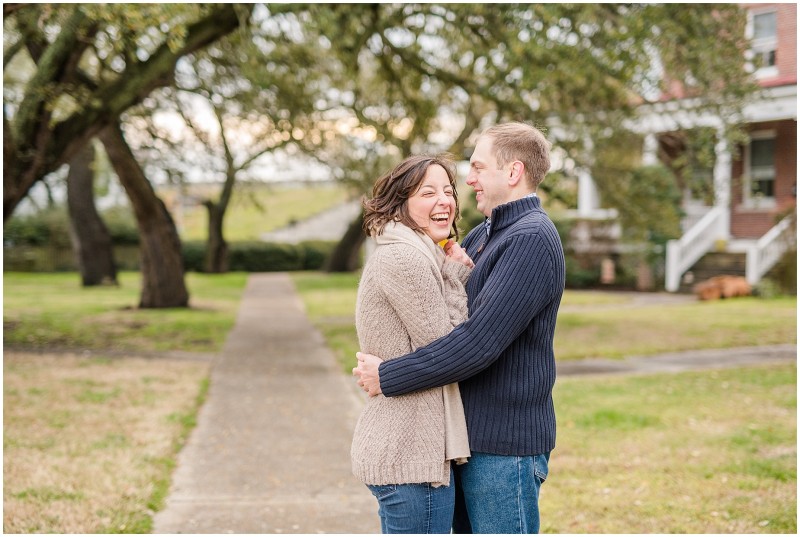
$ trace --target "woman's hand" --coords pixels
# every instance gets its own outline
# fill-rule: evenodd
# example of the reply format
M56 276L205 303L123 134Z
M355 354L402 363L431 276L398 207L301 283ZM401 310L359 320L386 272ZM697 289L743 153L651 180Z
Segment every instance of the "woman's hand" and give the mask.
M464 265L470 268L474 267L474 263L463 248L459 244L452 240L448 240L443 248L448 258Z

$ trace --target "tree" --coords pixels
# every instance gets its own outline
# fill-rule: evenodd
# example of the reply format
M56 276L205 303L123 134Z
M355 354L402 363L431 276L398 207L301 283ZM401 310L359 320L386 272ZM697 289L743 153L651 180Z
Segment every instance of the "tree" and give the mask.
M533 123L547 132L570 167L590 167L594 159L585 142L626 130L626 122L636 116L641 105L654 102L679 85L695 99L681 103L696 112L710 110L731 128L737 126L745 100L755 89L745 70L744 12L737 5L705 4L491 4L395 4L327 5L313 6L304 24L312 42L318 41L340 67L341 107L351 110L361 125L372 130L378 143L397 144L400 154L449 146L460 155L479 129L490 123L513 119Z
M141 308L186 307L189 297L184 281L184 270L180 242L174 222L162 201L158 198L127 143L119 123L105 127L98 135L104 145L113 167L131 202L136 218L140 236L140 251L142 279L142 291L139 304Z
M333 7L314 5L297 20L305 30L303 38L294 40L295 47L305 47L316 51L317 63L323 67L327 91L321 92L320 107L327 120L328 131L318 138L325 140L324 146L315 148L315 157L332 168L334 175L364 193L368 192L375 178L402 158L414 152L439 152L447 149L447 145L432 143L429 136L441 127L441 115L452 99L439 83L430 84L426 75L412 70L404 70L390 55L382 53L381 44L369 41L396 22L391 16L384 13L384 7L372 4L362 4ZM362 228L362 215L358 215L350 224L325 265L327 271L350 271L357 267L359 250L365 238ZM315 127L324 130L325 126L318 123Z
M19 202L36 182L67 160L94 135L99 135L112 159L112 163L133 204L141 236L142 282L141 307L181 307L188 305L188 294L184 283L180 246L174 224L130 152L119 125L120 117L125 111L142 100L154 89L172 83L175 65L180 58L205 46L238 27L252 8L233 5L176 5L160 4L138 5L63 5L43 4L9 10L6 19L12 42L4 52L4 60L34 63L33 73L21 90L4 95L4 220L9 217Z
M451 150L461 158L486 124L511 119L528 121L546 130L570 167L591 166L592 156L584 144L587 139L609 137L608 131L623 130L640 105L652 102L677 85L698 99L684 101L695 110L711 109L727 123L736 124L745 97L752 88L744 69L744 12L735 5L711 4L317 4L313 5L270 6L270 20L281 11L281 17L267 36L258 36L264 65L292 65L295 69L279 70L271 83L283 97L300 89L315 97L309 121L290 130L291 145L331 164L338 177L376 177L374 165L398 160L412 152ZM25 89L47 86L48 92L12 92L3 129L16 135L4 140L4 157L16 166L5 171L7 207L54 162L62 162L70 147L46 151L51 140L74 140L107 123L157 86L168 85L176 58L200 48L222 34L208 35L221 24L235 26L236 10L233 6L115 5L96 7L7 7L11 40L4 55L16 59L23 47L38 69ZM143 13L164 15L166 27L153 30L159 37L108 23L132 12L131 27L136 29ZM106 69L76 69L79 48L105 50L97 42L114 43L114 53L102 57ZM43 105L62 97L75 105L75 111L57 118ZM63 30L51 41L45 40L42 21L55 21ZM355 148L369 157L365 162L335 154L336 148ZM287 63L272 63L278 50L287 50ZM170 68L156 69L159 53ZM41 126L55 120L53 135ZM12 157L39 154L28 162ZM31 131L43 133L40 138L20 135ZM140 72L160 74L140 80ZM71 42L73 53L68 54L62 44ZM85 70L96 86L85 83Z
M223 232L224 219L238 180L246 179L254 183L262 180L257 167L267 155L296 150L298 145L306 144L308 153L317 145L313 138L315 83L316 72L311 51L288 47L282 33L274 31L284 13L271 13L254 17L253 26L246 36L235 33L186 59L176 73L176 87L164 90L146 106L137 108L136 118L131 118L141 132L146 130L150 135L140 140L134 151L149 165L180 181L192 175L194 180L220 185L219 194L208 195L200 201L208 210L208 237L204 270L211 273L227 271L227 245ZM173 118L168 126L158 119L168 114Z
M67 180L67 203L69 211L70 235L84 286L117 285L117 271L113 256L111 235L97 211L94 200L94 171L93 167L95 151L91 140L70 159Z
M679 237L681 232L680 226L681 214L681 194L678 184L665 165L641 166L640 152L635 149L642 146L641 138L631 133L620 133L613 137L595 140L593 171L595 179L606 187L602 192L604 202L613 207L624 207L625 211L620 211L620 220L625 240L634 243L649 243L664 246L668 240Z
M140 5L118 4L27 4L4 7L4 65L34 64L33 73L23 87L4 93L4 221L32 186L69 159L105 126L115 123L123 112L146 97L153 89L170 83L175 64L179 58L199 49L235 29L251 9L229 4L156 4Z

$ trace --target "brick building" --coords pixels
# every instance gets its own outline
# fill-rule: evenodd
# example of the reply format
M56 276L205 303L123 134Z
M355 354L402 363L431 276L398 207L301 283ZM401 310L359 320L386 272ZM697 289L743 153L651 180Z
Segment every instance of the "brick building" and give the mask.
M683 237L668 244L665 272L665 286L668 291L676 291L699 277L698 262L716 253L724 253L734 257L734 267L728 262L726 271L743 273L751 284L757 283L775 263L793 241L795 228L793 209L796 205L797 154L797 5L782 3L740 4L748 13L747 35L752 45L753 75L761 90L757 98L745 107L744 114L749 141L734 150L726 144L722 122L706 115L689 118L694 127L710 127L718 130L713 171L713 199L696 199L688 192L684 197ZM682 100L678 89L673 95L650 107L633 128L644 137L643 164L655 163L664 150L664 140L670 134L687 127L686 107L674 106ZM612 212L600 208L599 197L590 175L585 172L579 179L578 217L586 220L607 221Z
M732 177L743 179L738 183L742 188L733 188L731 203L731 236L745 239L760 238L775 224L774 217L795 205L797 167L796 104L785 102L783 107L778 105L779 101L796 100L797 70L796 44L797 4L743 4L749 10L748 37L752 39L754 56L762 60L763 66L754 73L765 94L765 101L753 105L747 114L750 145L740 148L743 158L733 162Z

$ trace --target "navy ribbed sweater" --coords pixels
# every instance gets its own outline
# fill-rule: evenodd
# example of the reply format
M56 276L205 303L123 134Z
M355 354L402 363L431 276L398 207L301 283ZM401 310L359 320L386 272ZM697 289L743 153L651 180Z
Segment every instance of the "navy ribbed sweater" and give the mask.
M556 425L552 394L556 374L553 344L557 313L565 284L565 266L562 246L555 227L542 208L538 197L528 197L499 206L492 211L491 234L487 240L484 225L478 226L469 233L462 244L476 265L467 283L469 318L449 334L410 354L382 363L379 368L380 383L384 396L395 396L459 381L467 422L471 451L520 456L547 453L555 447Z

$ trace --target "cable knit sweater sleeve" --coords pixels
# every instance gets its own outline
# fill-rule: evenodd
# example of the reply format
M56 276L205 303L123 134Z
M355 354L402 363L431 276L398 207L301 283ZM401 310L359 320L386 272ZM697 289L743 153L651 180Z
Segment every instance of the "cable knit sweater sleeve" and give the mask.
M380 265L379 279L381 289L397 313L406 329L413 348L421 347L446 334L467 317L467 297L461 280L468 268L446 259L442 275L445 287L442 293L430 293L431 289L440 288L439 280L429 262L420 252L409 246L400 244L386 245L387 262Z

